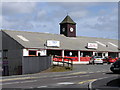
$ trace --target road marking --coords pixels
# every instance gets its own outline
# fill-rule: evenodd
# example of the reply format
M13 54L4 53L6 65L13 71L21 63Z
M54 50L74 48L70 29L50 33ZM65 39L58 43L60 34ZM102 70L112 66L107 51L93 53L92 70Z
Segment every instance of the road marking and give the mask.
M78 84L82 84L93 81L98 80L96 79L89 79L91 80L87 80L79 82Z
M52 79L63 79L66 78L64 79L70 78L74 78L79 76L72 76L70 77L66 77L54 78Z
M84 76L79 76L82 77L86 77L91 75L82 75Z
M72 82L60 82L62 83L58 83L56 84L62 85L66 85L75 84Z
M9 81L18 80L31 79L44 78L48 77L48 76L36 77L32 77L28 76L30 77L24 77L12 78L8 79L4 78L5 79L0 79L0 82ZM68 75L74 75L81 74L85 74L87 72L74 72L76 73L65 74L65 76ZM64 76L62 75L54 75L57 76ZM51 77L52 77L54 76L49 76ZM25 74L24 76L26 76ZM13 77L15 77L14 75ZM11 75L11 77L12 77L12 76Z
M38 86L40 87L36 87L39 88L45 88L49 86Z
M66 75L73 75L82 74L86 74L88 72L77 72L68 74Z
M88 72L91 73L95 73L93 72Z
M24 83L35 82L38 80L34 80L30 81L32 80L29 81L17 82L6 83L2 83L2 85L13 84Z
M32 82L36 82L38 80L32 80L28 81L24 81L19 83L27 83Z
M0 80L0 82L9 81L18 80L31 79L35 79L39 77L23 77L21 78L17 78L5 79Z
M17 84L21 82L13 82L11 83L2 83L2 85L14 84Z
M101 71L96 71L99 72L103 72Z

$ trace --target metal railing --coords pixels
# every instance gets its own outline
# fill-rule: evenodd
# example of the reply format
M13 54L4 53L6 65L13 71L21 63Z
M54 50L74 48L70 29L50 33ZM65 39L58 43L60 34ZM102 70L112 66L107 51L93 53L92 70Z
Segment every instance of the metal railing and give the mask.
M54 56L53 58L53 62L57 62L57 65L60 66L62 65L64 68L66 66L72 69L73 69L73 59L69 58L62 57Z

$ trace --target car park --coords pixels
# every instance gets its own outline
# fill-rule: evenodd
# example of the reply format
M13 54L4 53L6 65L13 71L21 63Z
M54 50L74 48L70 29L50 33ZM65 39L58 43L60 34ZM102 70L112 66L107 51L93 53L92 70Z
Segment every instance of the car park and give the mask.
M120 59L119 59L111 65L110 70L114 73L120 73Z
M95 57L91 57L89 63L90 64L103 64L103 60L101 59L104 59L100 56L93 56Z

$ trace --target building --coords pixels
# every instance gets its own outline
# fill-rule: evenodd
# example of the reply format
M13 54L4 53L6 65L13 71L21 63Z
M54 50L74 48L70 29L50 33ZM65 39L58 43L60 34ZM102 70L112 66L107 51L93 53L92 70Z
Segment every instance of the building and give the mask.
M118 40L110 39L99 38L91 37L76 36L76 23L67 15L64 20L60 23L60 34L41 33L37 32L18 31L5 30L1 30L0 33L0 43L3 43L1 44L0 45L0 58L2 58L1 61L3 58L3 61L2 61L4 65L11 64L10 66L17 66L17 68L20 72L21 71L22 61L22 57L25 56L52 56L52 55L56 56L69 57L73 57L75 58L73 63L76 64L87 64L89 60L90 59L86 59L86 57L91 57L92 55L105 57L109 56L114 57L119 57L119 54L120 52L118 48ZM13 68L8 66L9 67L5 67L2 69L8 69ZM15 63L10 63L10 62L14 62Z

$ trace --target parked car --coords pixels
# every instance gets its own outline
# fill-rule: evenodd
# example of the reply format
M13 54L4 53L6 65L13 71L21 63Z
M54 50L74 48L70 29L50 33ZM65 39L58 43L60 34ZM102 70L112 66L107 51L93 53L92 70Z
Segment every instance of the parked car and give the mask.
M116 59L114 58L109 58L108 63L112 63L116 62Z
M109 63L113 63L117 60L118 60L117 56L116 58L113 58L109 56L110 57L107 57L103 58L103 62L106 63L111 64Z
M93 56L95 57L91 57L89 63L90 64L103 64L103 60L101 59L104 59L100 56Z
M119 59L111 65L110 70L114 73L120 73L120 59Z

